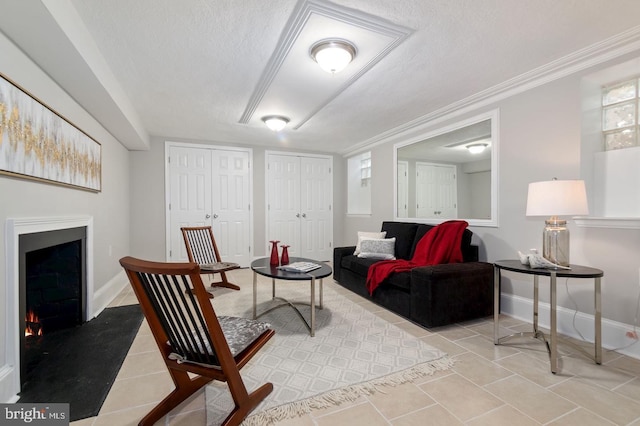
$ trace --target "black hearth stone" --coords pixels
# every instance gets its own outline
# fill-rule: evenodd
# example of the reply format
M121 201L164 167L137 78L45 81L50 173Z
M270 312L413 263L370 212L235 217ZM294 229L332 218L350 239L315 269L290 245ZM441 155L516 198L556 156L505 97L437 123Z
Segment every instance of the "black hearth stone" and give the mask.
M27 377L23 384L19 402L58 403L70 403L70 420L73 421L97 415L112 385L141 324L143 316L139 305L126 306L107 308L97 317L80 326L56 331L38 338L30 338L29 344L35 344L43 356L38 358L30 355L27 361Z

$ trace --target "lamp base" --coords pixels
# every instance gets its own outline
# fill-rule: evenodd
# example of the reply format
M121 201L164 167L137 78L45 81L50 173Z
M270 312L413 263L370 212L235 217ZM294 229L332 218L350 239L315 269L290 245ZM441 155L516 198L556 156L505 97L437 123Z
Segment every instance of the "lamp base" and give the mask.
M543 257L553 263L562 266L569 266L569 260L570 238L569 231L566 226L566 221L555 218L551 218L550 220L545 221L545 227L543 233Z

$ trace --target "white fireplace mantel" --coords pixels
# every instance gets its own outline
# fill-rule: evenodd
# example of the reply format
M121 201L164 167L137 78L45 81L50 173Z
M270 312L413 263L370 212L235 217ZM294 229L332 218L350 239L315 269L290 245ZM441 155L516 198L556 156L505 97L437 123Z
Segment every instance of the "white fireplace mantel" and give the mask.
M93 218L89 216L58 216L54 217L13 218L6 220L5 233L6 275L6 334L5 365L0 367L0 402L17 402L20 389L20 364L19 307L19 235L73 228L86 227L86 316L83 320L87 321L91 319L93 314L93 291L94 287L93 276Z

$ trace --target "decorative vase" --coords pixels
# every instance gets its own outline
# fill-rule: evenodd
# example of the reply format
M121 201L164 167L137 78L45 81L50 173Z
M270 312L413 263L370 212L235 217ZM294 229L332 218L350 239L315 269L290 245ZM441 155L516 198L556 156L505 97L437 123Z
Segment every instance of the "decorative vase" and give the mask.
M289 260L288 249L289 245L282 245L281 265L285 265L289 264Z
M273 266L278 266L279 264L279 260L277 244L280 242L278 241L274 240L269 242L272 244L272 245L270 261L270 265Z

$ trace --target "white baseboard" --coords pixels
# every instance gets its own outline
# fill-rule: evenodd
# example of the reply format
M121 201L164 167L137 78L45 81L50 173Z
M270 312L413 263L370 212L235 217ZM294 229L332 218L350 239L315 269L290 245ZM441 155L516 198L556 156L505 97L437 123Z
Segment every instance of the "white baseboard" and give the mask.
M626 332L633 329L633 325L626 324L602 318L602 345L604 349L612 350L640 360L640 344L638 340L626 337ZM588 342L594 343L594 315L574 311L564 307L558 306L556 310L557 316L557 330L559 334L582 340L576 328ZM533 300L515 295L501 294L501 312L505 314L533 324ZM550 304L539 302L539 326L548 329L550 325ZM574 326L574 315L575 317L575 329Z
M16 376L15 366L6 364L0 368L0 403L14 403L19 400L19 396L17 395L16 384L18 380Z
M91 318L95 317L103 311L122 291L129 283L124 270L122 270L98 290L94 292L93 304L94 310L92 313Z

